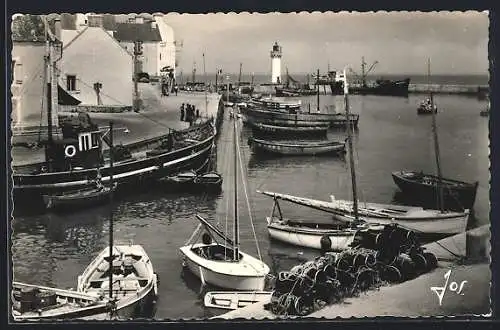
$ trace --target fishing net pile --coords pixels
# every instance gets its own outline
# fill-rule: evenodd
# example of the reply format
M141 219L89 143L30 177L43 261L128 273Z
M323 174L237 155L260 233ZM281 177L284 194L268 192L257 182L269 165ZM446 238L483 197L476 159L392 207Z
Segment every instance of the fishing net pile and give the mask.
M414 232L392 225L388 225L379 233L364 232L356 236L351 248L338 254L326 253L322 256L311 261L295 266L289 271L280 272L274 282L274 290L271 302L264 307L277 315L291 315L304 316L322 308L327 305L339 302L344 298L355 296L361 292L379 287L388 283L397 283L412 279L437 267L437 258L431 253L425 252L416 239Z

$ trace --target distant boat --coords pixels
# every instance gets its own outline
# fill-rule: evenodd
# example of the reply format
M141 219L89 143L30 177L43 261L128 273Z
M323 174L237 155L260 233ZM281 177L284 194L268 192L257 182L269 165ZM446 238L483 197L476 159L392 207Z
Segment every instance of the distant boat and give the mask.
M352 94L370 95L393 96L397 96L408 97L408 90L410 82L410 78L398 80L379 79L372 83L367 83L367 76L379 61L375 61L366 71L365 68L367 64L364 59L362 56L362 72L360 76L361 83L356 85L351 84L348 91ZM331 80L330 86L333 95L343 95L343 86L339 79Z
M262 261L260 254L258 259L239 250L239 221L237 207L238 198L236 193L234 194L235 214L233 221L234 242L227 234L221 231L199 215L196 216L200 224L186 244L180 248L183 260L183 265L189 269L193 274L200 278L203 284L208 283L215 286L226 289L253 291L260 291L264 290L267 276L270 270L268 266ZM236 118L234 121L234 191L238 192L237 185L237 174L240 169L238 166L239 150L238 143L237 124L238 120ZM206 231L202 236L202 243L190 242L197 234L203 225ZM216 239L224 241L219 244Z
M295 141L291 142L281 141L271 141L258 139L251 137L248 142L254 152L262 152L287 156L308 156L332 154L337 155L345 151L345 141L341 142L337 141Z
M252 128L255 137L256 136L291 137L295 138L300 137L319 137L326 136L329 127L328 125L314 126L284 126L265 124L257 122L249 122L249 124Z
M18 282L12 282L12 315L15 321L22 321L74 319L92 316L110 312L108 301L104 300L99 297L71 290L66 290L22 283Z
M429 98L426 99L421 102L417 109L417 113L420 114L428 114L437 113L438 111L436 104L433 102L432 93L431 91L429 94ZM428 86L430 92L430 67L428 67Z
M286 72L286 84L282 87L275 87L276 95L278 97L295 97L302 96L315 95L317 90L310 88L309 84L300 84L299 82L289 75L287 67Z
M204 301L204 306L207 308L214 308L230 310L235 310L241 308L243 308L255 303L266 303L270 302L273 292L269 291L213 291L205 294Z

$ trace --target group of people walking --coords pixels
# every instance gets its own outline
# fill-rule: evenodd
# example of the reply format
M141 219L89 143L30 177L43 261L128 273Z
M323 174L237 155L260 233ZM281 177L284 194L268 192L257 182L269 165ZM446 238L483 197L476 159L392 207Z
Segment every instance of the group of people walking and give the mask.
M189 122L191 127L195 119L200 117L200 113L198 108L197 110L194 105L181 103L182 104L180 108L181 116L180 120L182 121Z

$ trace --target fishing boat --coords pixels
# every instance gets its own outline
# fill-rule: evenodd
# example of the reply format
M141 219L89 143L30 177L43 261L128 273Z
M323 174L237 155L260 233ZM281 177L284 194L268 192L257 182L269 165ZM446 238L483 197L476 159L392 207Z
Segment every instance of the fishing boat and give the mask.
M329 127L328 125L310 126L282 126L265 124L257 122L250 122L249 125L252 129L254 136L262 136L285 137L319 137L326 136Z
M360 76L361 80L360 84L352 84L350 87L350 93L356 94L367 95L395 96L408 97L408 91L410 82L410 78L406 78L401 80L397 80L379 79L374 82L368 83L367 80L367 76L374 68L379 61L375 61L367 70L365 69L367 64L364 59L363 56L361 66L362 72ZM339 95L343 94L342 89L342 85L337 81L332 81L331 85L332 95ZM353 73L359 77L359 75L354 72Z
M95 296L86 294L72 290L66 290L17 282L12 282L12 314L14 321L25 321L48 320L81 318L110 312L110 306L107 301Z
M194 185L199 189L203 191L219 191L222 189L222 185L223 181L222 175L216 172L209 172L207 173L201 174L197 176L194 180Z
M447 208L454 209L471 209L474 205L476 197L478 182L471 183L445 178L430 174L426 174L421 171L402 170L404 171L396 171L392 173L392 177L395 183L402 192L409 195L413 198L426 204L433 203L435 204L441 193L442 195L443 203Z
M228 289L252 291L260 291L264 290L267 276L270 270L268 266L263 262L257 245L259 255L259 259L241 251L239 247L239 224L237 202L238 204L237 191L237 171L243 167L238 168L238 159L240 156L237 129L237 120L234 120L234 208L233 230L234 241L229 238L225 233L221 231L199 215L196 216L200 223L191 237L184 246L180 248L184 266L186 267L201 280L203 284L207 283L217 287ZM198 235L203 226L206 232L202 236L202 243L197 243L193 238Z
M431 102L432 95L431 91L430 93L430 97L426 99L421 102L417 109L417 114L428 114L437 113L438 109L435 103ZM428 86L429 92L430 90L430 67L428 67Z
M106 317L124 319L128 319L137 315L141 316L149 312L158 295L158 279L150 259L142 245L124 244L114 244L113 215L113 191L111 191L110 202L109 231L109 243L86 268L82 274L78 276L77 291L93 296L102 297L110 302L112 306L111 314L98 315L96 318ZM111 169L110 182L112 187L114 183L113 170L113 154L110 153L110 165ZM113 123L110 123L110 136L108 141L110 149L113 150Z
M141 314L147 309L156 298L158 294L158 280L149 257L143 247L139 245L113 245L111 255L109 247L105 247L78 278L77 290L90 296L98 297L102 297L114 302L113 311L113 317L117 317L120 319L128 319ZM109 284L112 283L111 290ZM110 263L110 255L112 260Z
M436 113L438 112L437 106L434 104L430 104L430 99L425 99L427 100L422 101L418 107L417 109L417 113L420 114L432 114L433 112Z
M63 122L59 133L57 123L52 122L53 117L57 117L57 103L54 97L50 97L50 93L46 93L48 98L44 102L47 120L47 141L42 141L45 149L45 161L38 164L36 169L15 167L13 171L13 192L15 204L26 203L43 205L43 195L48 195L88 188L90 184L88 178L93 176L98 167L101 171L103 184L107 183L111 174L108 158L101 143L107 139L107 132L102 132L96 124L90 120L90 116L86 113L80 113L78 117L84 119L85 123L81 123L75 128ZM135 158L115 164L113 173L120 188L130 184L142 183L146 180L160 178L197 167L208 157L214 141L216 130L211 120L185 130L169 132L165 139L172 141L172 148L164 149L160 148L148 156ZM54 57L57 41L47 37L48 51L45 57L45 67L50 68L44 78L45 82L50 84L53 96L58 95L56 76L53 72L57 58L57 53ZM115 154L119 146L116 146L113 151Z
M249 137L248 143L254 152L258 153L260 152L280 155L289 156L302 156L337 155L345 151L345 142L335 141L295 141L291 142L279 141L272 141L253 138L255 137Z
M435 112L432 112L432 123L434 146L434 151L437 170L437 175L426 174L420 171L401 171L393 172L392 176L395 183L403 193L423 203L431 203L438 206L440 210L450 209L457 210L463 210L472 209L475 201L478 186L478 182L473 183L469 183L451 179L443 178L441 171L441 164ZM431 105L434 105L432 92L430 96ZM430 73L430 58L428 61L428 70Z
M62 210L73 210L79 208L102 204L107 202L112 191L116 189L117 185L116 184L112 187L101 186L91 187L70 192L53 195L44 195L43 198L47 209Z
M288 68L286 68L286 82L284 86L275 86L276 97L293 97L302 96L315 95L316 91L310 87L309 83L305 84L301 84L288 74Z
M295 101L289 100L284 100L276 98L268 97L263 97L258 99L254 98L250 99L250 104L257 107L273 110L285 112L294 111L299 111L302 105L300 100Z
M269 291L213 291L205 294L204 299L204 306L208 308L213 308L229 310L235 310L241 308L243 308L255 303L270 303L273 292Z

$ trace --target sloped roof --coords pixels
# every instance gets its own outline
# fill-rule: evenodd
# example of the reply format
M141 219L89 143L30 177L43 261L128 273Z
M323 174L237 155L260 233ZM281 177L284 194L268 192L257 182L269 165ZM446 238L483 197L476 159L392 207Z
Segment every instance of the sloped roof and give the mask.
M136 24L122 23L118 23L116 27L116 31L113 36L119 41L127 41L134 42L132 41L155 42L160 42L162 41L160 33L157 28L152 28L150 24Z

